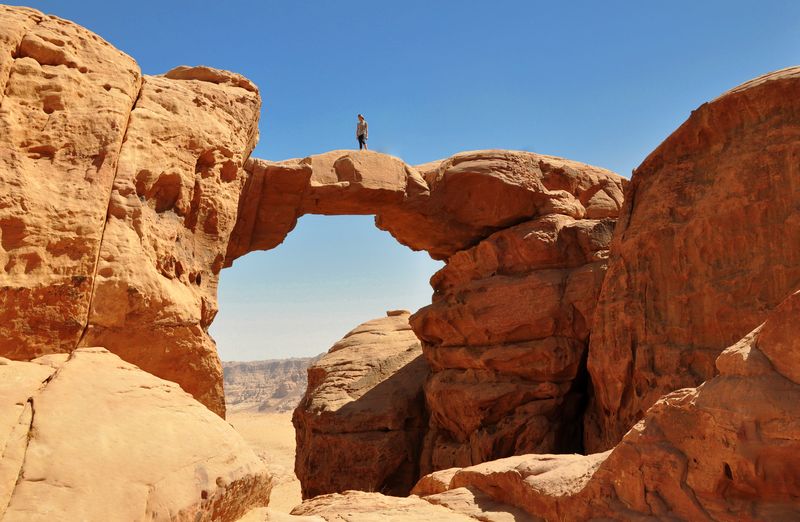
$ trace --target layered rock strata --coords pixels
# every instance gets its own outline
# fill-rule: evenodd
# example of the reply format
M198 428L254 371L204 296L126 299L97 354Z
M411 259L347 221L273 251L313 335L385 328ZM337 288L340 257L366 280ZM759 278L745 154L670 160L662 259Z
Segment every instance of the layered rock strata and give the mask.
M800 67L771 73L746 83L695 110L687 121L662 143L634 173L611 248L612 255L595 318L588 361L595 397L586 420L586 446L591 452L611 448L660 396L675 389L695 386L715 375L714 361L721 351L758 325L777 304L800 285L800 252L795 247L800 241L800 189L796 182L797 158L800 153Z
M784 301L761 326L721 353L716 360L718 375L698 387L675 391L660 398L612 451L590 455L529 455L512 457L467 468L442 471L422 479L412 491L432 502L465 488L526 511L530 516L546 520L569 520L608 519L619 520L656 519L733 521L748 520L796 520L800 515L800 482L797 471L800 467L800 320L800 294L794 294Z
M433 303L412 316L411 322L434 372L425 384L426 400L431 416L422 459L423 472L457 466L461 467L507 456L536 452L546 453L580 451L582 414L587 399L585 361L591 322L605 271L615 212L610 205L601 219L588 219L576 197L574 205L551 205L543 215L493 234L474 247L455 253L431 281L434 290ZM620 183L610 173L592 178L589 170L575 168L559 172L558 181L566 190L558 190L556 201L562 203L583 184L599 187L606 183L614 187L615 204L621 203Z
M226 408L228 412L235 410L252 410L260 412L274 412L293 411L303 396L307 388L307 369L318 360L318 356L309 358L297 358L244 362L223 362Z
M406 495L419 476L418 466L422 435L426 422L422 385L429 372L419 343L408 322L409 313L397 311L386 317L364 323L350 332L308 370L308 390L293 415L297 443L295 473L301 482L303 498L352 489L381 492L392 495Z
M27 363L0 358L0 519L4 522L67 520L163 520L234 521L252 508L268 504L272 481L265 467L234 429L173 383L156 378L101 348L81 348L69 354L46 355Z

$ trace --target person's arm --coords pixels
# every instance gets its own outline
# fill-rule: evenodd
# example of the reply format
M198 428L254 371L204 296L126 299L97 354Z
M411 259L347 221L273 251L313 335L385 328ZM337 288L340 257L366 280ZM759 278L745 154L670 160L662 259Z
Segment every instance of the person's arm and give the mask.
M368 124L365 120L364 125L364 135L365 139L368 139Z

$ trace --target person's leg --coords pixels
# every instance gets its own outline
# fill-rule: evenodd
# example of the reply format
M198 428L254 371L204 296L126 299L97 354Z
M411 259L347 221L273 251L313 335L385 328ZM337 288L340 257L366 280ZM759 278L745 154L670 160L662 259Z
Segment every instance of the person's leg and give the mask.
M359 135L357 138L359 143L359 150L361 150L365 148L365 144L364 137L363 135Z

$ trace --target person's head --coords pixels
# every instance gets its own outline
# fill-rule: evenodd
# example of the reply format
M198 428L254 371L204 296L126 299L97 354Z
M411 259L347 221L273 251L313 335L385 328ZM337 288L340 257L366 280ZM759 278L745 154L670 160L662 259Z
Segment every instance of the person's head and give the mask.
M362 114L358 114L358 118L361 122L362 121L364 120L364 116Z

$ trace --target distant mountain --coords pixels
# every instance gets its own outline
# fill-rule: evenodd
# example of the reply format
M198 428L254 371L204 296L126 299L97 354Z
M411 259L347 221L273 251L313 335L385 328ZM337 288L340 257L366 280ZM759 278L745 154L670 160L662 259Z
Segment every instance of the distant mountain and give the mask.
M322 355L314 357L242 362L223 362L225 395L227 408L231 411L252 409L262 412L281 412L293 410L305 392L307 383L307 368Z

